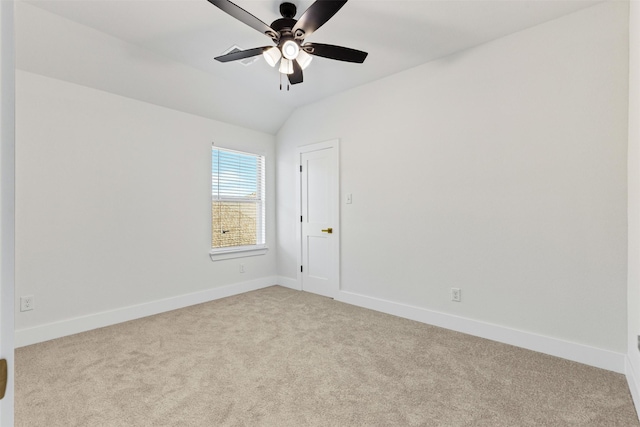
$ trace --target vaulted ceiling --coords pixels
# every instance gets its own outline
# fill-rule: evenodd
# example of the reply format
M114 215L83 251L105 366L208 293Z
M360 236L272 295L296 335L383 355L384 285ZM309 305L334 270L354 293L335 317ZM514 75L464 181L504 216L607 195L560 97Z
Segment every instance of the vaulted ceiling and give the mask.
M364 64L353 64L316 57L304 74L304 83L280 91L280 74L260 57L248 66L239 62L221 63L213 60L234 45L244 49L272 44L270 39L226 14L205 0L24 0L17 10L17 63L19 68L195 114L274 134L294 109L346 90L565 15L600 2L576 0L469 0L351 0L326 24L309 37L308 41L352 47L370 53ZM268 24L279 17L279 0L237 0L234 2ZM309 0L292 1L298 6L298 18L313 2Z

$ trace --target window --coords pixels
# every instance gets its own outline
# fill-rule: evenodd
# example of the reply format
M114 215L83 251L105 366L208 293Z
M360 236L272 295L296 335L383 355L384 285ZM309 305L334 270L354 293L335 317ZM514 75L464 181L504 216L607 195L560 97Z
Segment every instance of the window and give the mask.
M265 160L264 156L212 147L212 245L211 256L220 259L244 256L260 255L266 252L265 237L265 205L264 201L265 187Z

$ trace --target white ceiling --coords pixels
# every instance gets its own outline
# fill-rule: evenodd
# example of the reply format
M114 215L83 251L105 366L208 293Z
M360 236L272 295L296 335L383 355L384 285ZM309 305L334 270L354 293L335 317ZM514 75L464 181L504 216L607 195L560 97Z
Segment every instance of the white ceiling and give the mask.
M200 107L195 100L190 108L178 104L189 104L183 88L167 86L162 91L182 91L180 101L172 105L170 93L165 93L164 102L155 102L151 92L146 99L142 92L155 90L151 85L148 89L112 89L117 93L139 99L201 115L275 133L293 109L349 89L559 17L600 2L580 0L561 1L557 0L351 0L326 24L309 37L308 41L340 45L370 52L364 64L347 63L316 57L304 74L304 83L292 87L288 92L279 90L279 74L276 69L270 68L261 57L248 67L238 63L219 63L213 59L235 44L245 49L270 45L270 39L234 19L204 0L24 0L29 4L115 37L152 53L205 73L210 78L225 82L230 94L237 92L237 104L226 94L227 109L245 109L249 99L254 100L268 124L257 121L252 126L250 118L238 119L214 116L212 108ZM277 0L235 0L237 4L268 24L279 17ZM298 7L297 18L313 2L309 0L292 0ZM22 52L24 69L38 68L27 64L29 55ZM18 44L18 67L21 63L20 43ZM18 19L18 42L20 42L20 19ZM75 79L69 69L67 80Z

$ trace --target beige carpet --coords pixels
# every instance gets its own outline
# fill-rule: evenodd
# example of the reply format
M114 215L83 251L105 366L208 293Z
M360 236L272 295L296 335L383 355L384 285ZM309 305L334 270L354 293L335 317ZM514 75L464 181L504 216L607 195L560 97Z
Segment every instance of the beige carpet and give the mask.
M435 426L639 426L624 376L525 350L343 304L321 297L276 286L266 289L19 349L16 356L16 426Z

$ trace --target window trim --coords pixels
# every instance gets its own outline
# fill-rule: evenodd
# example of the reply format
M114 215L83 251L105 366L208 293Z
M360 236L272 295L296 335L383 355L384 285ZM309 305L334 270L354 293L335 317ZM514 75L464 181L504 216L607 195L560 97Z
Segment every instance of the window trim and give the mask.
M269 249L264 243L260 245L242 246L234 247L230 247L218 249L212 249L209 254L212 261L216 261L230 259L247 257L258 256L263 255L267 253Z
M266 229L267 225L266 198L266 168L267 156L263 153L258 152L244 151L218 146L212 142L211 149L220 150L242 154L251 155L258 157L262 157L263 165L262 188L263 188L261 201L264 211L262 225L262 231L264 238L264 243L259 243L255 245L235 246L216 248L211 248L209 254L211 261L218 261L237 258L249 257L265 255L269 249L267 245L267 234ZM213 192L210 200L213 204ZM213 165L211 165L210 170L212 174ZM214 231L211 228L211 233Z

